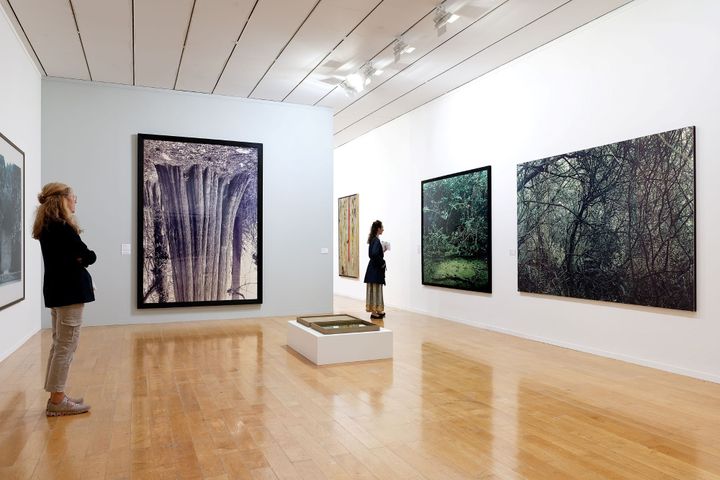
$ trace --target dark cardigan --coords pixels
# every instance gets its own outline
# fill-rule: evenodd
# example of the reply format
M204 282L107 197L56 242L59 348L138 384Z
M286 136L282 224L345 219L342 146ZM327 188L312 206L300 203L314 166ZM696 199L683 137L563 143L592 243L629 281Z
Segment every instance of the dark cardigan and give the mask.
M384 256L382 244L378 237L374 237L371 241L368 248L368 254L370 258L363 283L368 283L385 284L385 276L386 264L384 260Z
M45 270L43 288L45 304L48 308L91 302L95 300L92 279L86 267L96 262L96 255L83 242L80 237L68 223L55 221L48 224L41 233L40 241Z

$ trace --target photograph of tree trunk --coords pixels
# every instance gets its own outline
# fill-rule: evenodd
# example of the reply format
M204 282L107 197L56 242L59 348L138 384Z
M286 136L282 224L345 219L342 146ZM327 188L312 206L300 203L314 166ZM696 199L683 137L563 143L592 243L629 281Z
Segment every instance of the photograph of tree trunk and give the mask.
M23 203L24 191L24 153L0 133L0 309L7 307L24 299L25 295L24 286L25 282L24 271L24 207Z
M427 285L490 293L492 289L491 260L491 195L490 166L422 181L422 284Z
M518 264L518 291L693 311L696 309L695 254L695 128L688 127L521 164L517 168Z
M230 141L138 134L139 176L138 199L138 308L199 306L262 303L262 214L262 144Z
M359 278L359 194L349 195L338 199L338 267L340 276Z

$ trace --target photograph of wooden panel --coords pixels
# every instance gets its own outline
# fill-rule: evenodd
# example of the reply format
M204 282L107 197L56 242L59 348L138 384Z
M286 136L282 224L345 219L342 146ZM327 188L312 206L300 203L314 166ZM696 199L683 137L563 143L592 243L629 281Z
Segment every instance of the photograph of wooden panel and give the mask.
M262 144L219 140L138 134L139 181L138 188L138 308L262 303Z
M695 128L688 127L520 164L517 168L518 290L527 292L692 311L696 311L695 208Z
M346 196L338 199L338 270L340 276L359 278L359 194Z

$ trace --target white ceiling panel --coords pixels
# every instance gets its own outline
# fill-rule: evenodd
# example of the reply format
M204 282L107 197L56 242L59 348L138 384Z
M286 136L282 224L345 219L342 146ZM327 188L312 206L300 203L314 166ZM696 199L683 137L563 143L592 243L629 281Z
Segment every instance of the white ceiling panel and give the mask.
M285 46L290 40L316 4L318 0L260 0L257 5L219 81L214 93L235 96L248 97L250 93L262 78Z
M193 0L134 0L135 4L134 9L135 17L134 21L135 39L134 49L135 85L173 89L175 85L175 81L193 6Z
M377 88L373 95L365 95L335 114L335 131L341 130L350 124L391 102L399 96L397 92L406 92L419 86L473 55L528 24L562 4L566 0L513 0L485 16L443 44L434 49L422 58ZM399 88L397 83L403 82Z
M255 0L197 0L179 73L176 88L182 90L211 93L215 86L226 62L248 19Z
M68 0L8 0L23 27L28 39L41 61L47 75L51 76L86 80L90 79L80 40L70 4Z
M132 0L72 0L90 71L93 80L98 81L126 84L132 84Z
M335 82L341 81L343 77L355 70L384 50L400 35L421 19L432 12L437 3L437 0L385 0L334 50L312 74L305 79L286 97L285 101L304 104L315 104L332 90Z
M323 0L306 21L251 94L252 98L281 101L311 72L325 59L328 55L378 4L378 0Z

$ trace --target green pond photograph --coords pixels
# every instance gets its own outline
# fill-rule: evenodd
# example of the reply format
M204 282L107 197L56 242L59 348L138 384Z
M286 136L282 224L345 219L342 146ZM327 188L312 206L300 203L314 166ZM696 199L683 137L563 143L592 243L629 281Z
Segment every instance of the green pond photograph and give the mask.
M422 181L422 283L426 285L491 293L491 269L490 186L490 166L479 168Z

